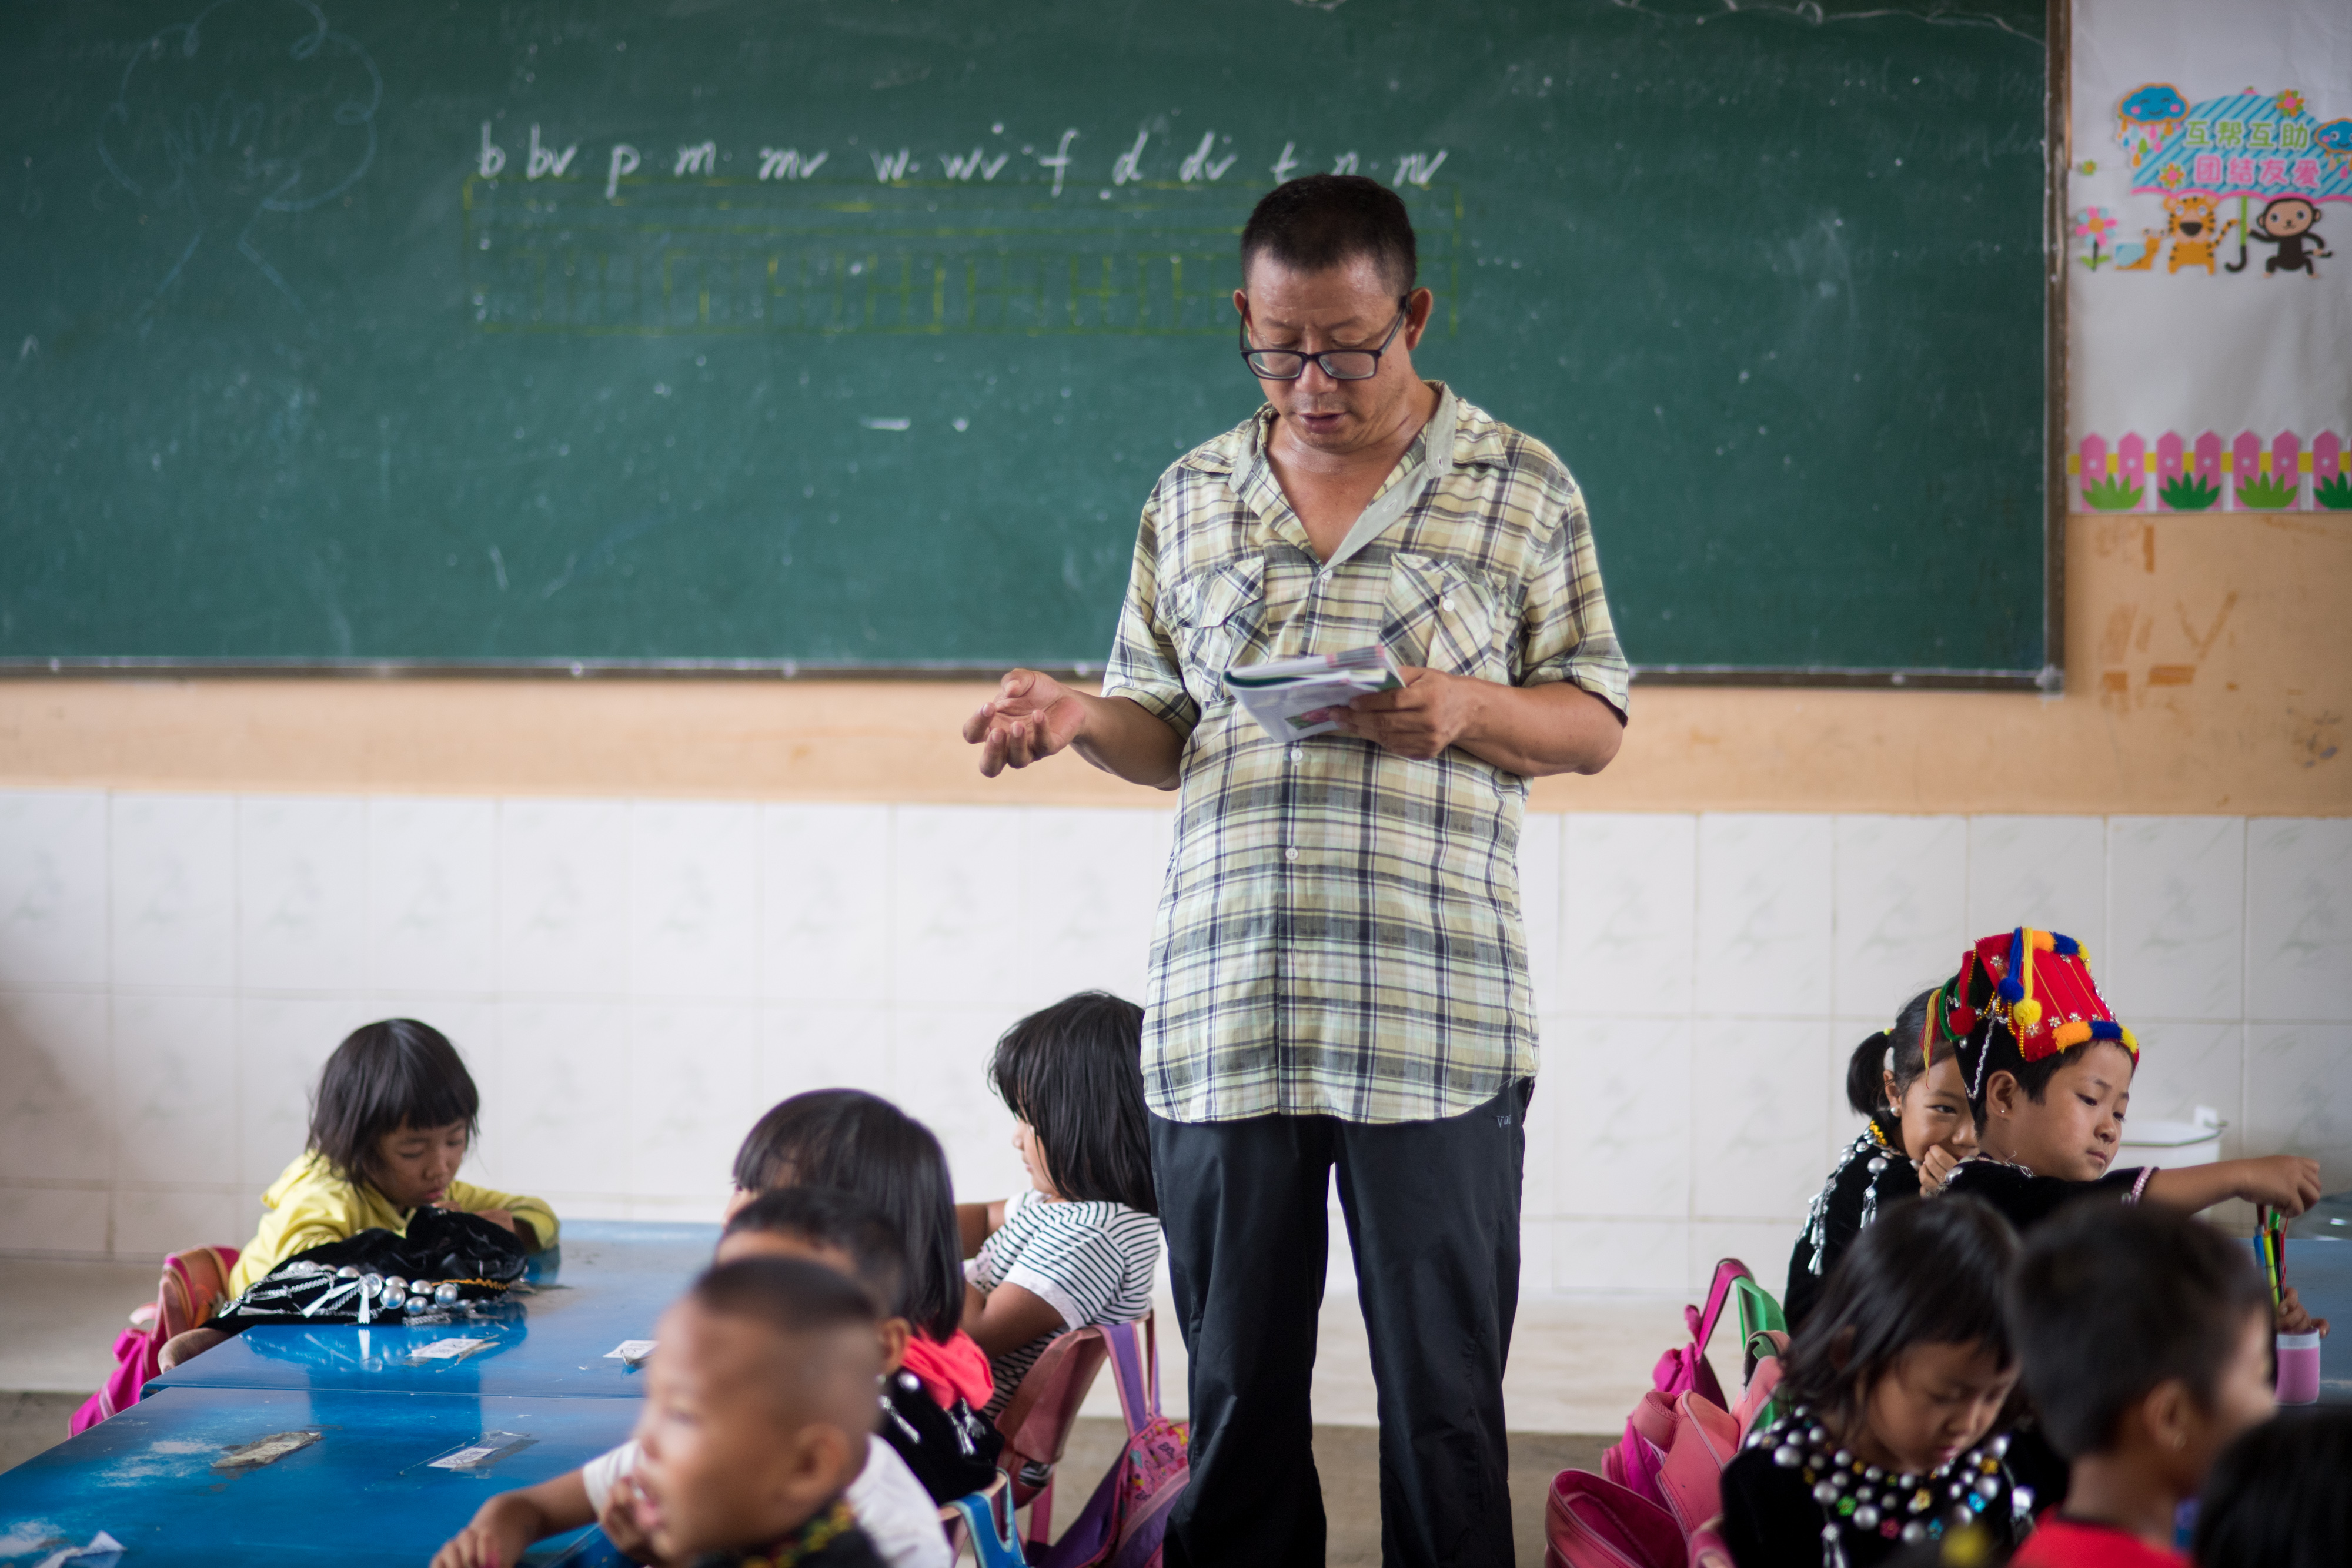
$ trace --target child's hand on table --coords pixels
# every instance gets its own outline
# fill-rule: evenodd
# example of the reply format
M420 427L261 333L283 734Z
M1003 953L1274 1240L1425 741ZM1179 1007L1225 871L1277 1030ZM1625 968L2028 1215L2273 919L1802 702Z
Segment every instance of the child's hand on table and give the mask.
M537 1511L517 1492L494 1497L483 1504L467 1526L441 1548L432 1560L431 1568L513 1568L537 1534Z
M605 1506L598 1517L598 1524L614 1547L632 1561L646 1564L657 1561L657 1554L638 1519L636 1505L640 1493L634 1476L625 1473L616 1479L607 1497Z
M2282 1291L2275 1312L2275 1332L2282 1333L2317 1333L2324 1336L2330 1331L2328 1320L2312 1317L2301 1302L2295 1288L2290 1286Z

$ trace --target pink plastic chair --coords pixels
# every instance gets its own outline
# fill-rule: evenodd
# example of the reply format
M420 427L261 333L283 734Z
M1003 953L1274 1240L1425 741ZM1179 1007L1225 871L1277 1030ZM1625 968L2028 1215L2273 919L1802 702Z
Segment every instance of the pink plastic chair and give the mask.
M159 1352L170 1339L206 1322L227 1296L227 1282L240 1252L234 1247L205 1247L171 1255L164 1260L156 1300L131 1313L131 1324L120 1333L112 1349L118 1364L104 1385L79 1408L69 1421L69 1435L78 1435L140 1400L145 1381L160 1374Z
M1011 1480L1013 1508L1029 1507L1028 1541L1033 1555L1050 1536L1055 1469L1062 1458L1077 1413L1109 1354L1102 1330L1090 1327L1065 1333L1053 1340L1025 1375L995 1423L1005 1442L997 1464Z

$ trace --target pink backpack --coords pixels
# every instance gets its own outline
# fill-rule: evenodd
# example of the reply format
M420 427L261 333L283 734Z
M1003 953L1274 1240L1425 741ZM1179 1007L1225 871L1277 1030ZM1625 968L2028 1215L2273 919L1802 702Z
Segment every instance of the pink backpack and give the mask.
M1108 1346L1129 1434L1128 1441L1081 1513L1059 1541L1048 1547L1031 1542L1032 1560L1044 1568L1160 1568L1169 1512L1189 1481L1188 1426L1167 1418L1160 1410L1156 1330L1149 1318L1144 1322L1100 1326L1098 1330Z
M69 1423L69 1435L79 1435L140 1400L145 1381L160 1374L158 1359L163 1345L172 1338L207 1321L227 1295L227 1282L240 1252L234 1247L206 1247L172 1255L164 1260L156 1301L134 1312L131 1325L120 1333L112 1350L118 1364L104 1385L76 1411Z
M1553 1568L1678 1568L1716 1540L1709 1528L1721 1511L1721 1469L1735 1456L1748 1428L1769 1406L1780 1377L1779 1351L1785 1349L1786 1334L1758 1328L1747 1339L1757 1359L1738 1403L1730 1409L1704 1352L1727 1299L1738 1295L1743 1322L1779 1322L1779 1309L1736 1259L1718 1263L1706 1308L1685 1307L1690 1343L1665 1353L1654 1371L1654 1384L1628 1416L1623 1437L1604 1457L1605 1477L1568 1470L1556 1478L1547 1511L1548 1563Z
M1668 1504L1661 1477L1667 1453L1672 1449L1678 1416L1676 1402L1685 1394L1698 1394L1720 1415L1729 1404L1704 1352L1736 1280L1749 1274L1738 1260L1724 1260L1717 1264L1705 1310L1686 1305L1685 1312L1690 1343L1665 1352L1654 1369L1654 1385L1629 1416L1622 1440L1604 1456L1604 1472L1609 1479L1663 1507Z

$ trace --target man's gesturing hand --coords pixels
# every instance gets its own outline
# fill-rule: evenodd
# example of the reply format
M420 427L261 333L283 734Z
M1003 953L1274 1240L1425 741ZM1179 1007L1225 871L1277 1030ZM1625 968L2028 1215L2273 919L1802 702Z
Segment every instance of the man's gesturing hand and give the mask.
M962 736L967 742L982 746L981 769L984 777L994 778L1008 765L1017 769L1065 749L1077 734L1086 716L1079 697L1048 675L1034 671L1014 670L1003 676L998 695L964 723Z
M1434 759L1455 743L1473 721L1485 683L1420 667L1405 666L1400 669L1405 684L1402 689L1373 693L1352 699L1346 709L1334 714L1339 728L1412 759Z

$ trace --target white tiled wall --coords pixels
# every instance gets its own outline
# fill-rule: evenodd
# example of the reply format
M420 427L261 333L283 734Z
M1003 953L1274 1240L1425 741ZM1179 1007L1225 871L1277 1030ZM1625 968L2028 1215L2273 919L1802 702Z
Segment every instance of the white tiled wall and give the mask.
M964 1193L1010 1192L1020 1174L982 1069L996 1033L1023 1011L1086 985L1137 995L1170 822L1165 811L591 800L301 798L0 791L0 1250L139 1255L249 1234L257 1193L300 1145L307 1083L342 1033L368 1019L409 1012L443 1027L467 1053L486 1097L477 1180L543 1194L570 1214L711 1216L737 1140L762 1107L798 1089L848 1082L894 1096L940 1134ZM2147 1050L2133 1110L2172 1118L2210 1103L2229 1120L2228 1153L2292 1150L2320 1156L2330 1187L2352 1186L2352 821L1653 814L1530 817L1521 859L1547 1058L1530 1120L1526 1245L1529 1290L1685 1289L1727 1251L1777 1275L1808 1198L1855 1123L1839 1092L1846 1052L1912 992L1948 973L1969 938L2025 922L2077 935Z

